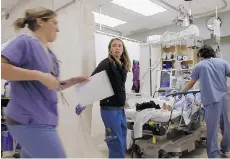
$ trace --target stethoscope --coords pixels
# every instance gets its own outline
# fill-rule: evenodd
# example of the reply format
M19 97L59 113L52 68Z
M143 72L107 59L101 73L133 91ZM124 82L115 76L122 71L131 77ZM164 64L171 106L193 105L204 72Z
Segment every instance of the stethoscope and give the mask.
M35 35L32 35L32 38L37 39L35 40L39 40L38 41L44 50L44 51L46 54L49 60L50 64L50 71L51 69L50 73L55 77L56 77L62 87L63 86L67 84L68 83L62 82L61 83L59 79L58 78L58 73L55 73L55 67L54 69L55 64L59 63L59 61L58 60L54 61L55 59L51 57L52 52L49 47L44 45ZM63 104L68 104L66 105L70 106L65 97L63 92L59 89L59 91L61 98Z

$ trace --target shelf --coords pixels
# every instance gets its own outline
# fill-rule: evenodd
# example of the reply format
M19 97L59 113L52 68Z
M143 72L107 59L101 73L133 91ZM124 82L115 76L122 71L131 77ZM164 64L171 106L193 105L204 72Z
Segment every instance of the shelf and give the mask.
M166 72L173 71L184 71L193 70L193 68L189 68L187 69L172 69L164 70L166 69L160 70L156 70L158 71L162 71Z
M163 77L161 76L165 73L171 77L163 80L168 83L170 83L169 86L171 88L176 86L174 83L179 80L175 77L183 76L182 78L187 78L183 80L186 83L190 81L191 80L187 79L191 74L194 67L198 62L197 51L198 53L198 48L192 48L195 46L199 47L202 43L202 38L192 35L193 36L178 37L170 36L167 40L163 40L159 42L161 50L161 65L160 70L155 70L158 72L157 75L160 79L157 84L160 89L161 86L166 86L161 83Z
M190 68L186 69L178 69L178 71L184 71L193 70L193 68Z
M186 60L178 60L179 62L183 62L194 61L193 59L190 59Z
M174 59L166 60L162 59L163 62L176 61L176 59Z

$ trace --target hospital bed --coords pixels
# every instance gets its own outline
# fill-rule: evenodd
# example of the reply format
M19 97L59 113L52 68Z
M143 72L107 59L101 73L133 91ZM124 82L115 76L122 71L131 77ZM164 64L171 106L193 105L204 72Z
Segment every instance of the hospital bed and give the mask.
M131 154L132 158L156 158L177 157L181 156L183 152L189 152L195 149L197 143L204 143L206 138L205 137L205 130L201 126L201 111L202 107L201 100L197 100L197 96L199 93L199 91L190 91L188 92L175 92L168 95L165 97L169 99L167 100L157 98L153 98L149 96L138 95L134 97L128 97L127 103L127 107L125 111L127 120L128 132L128 145L131 141L130 147L131 149ZM160 109L151 108L145 109L141 111L136 111L135 106L139 102L153 101L160 106ZM182 106L178 108L178 96L182 96L180 101ZM190 100L186 99L190 96Z

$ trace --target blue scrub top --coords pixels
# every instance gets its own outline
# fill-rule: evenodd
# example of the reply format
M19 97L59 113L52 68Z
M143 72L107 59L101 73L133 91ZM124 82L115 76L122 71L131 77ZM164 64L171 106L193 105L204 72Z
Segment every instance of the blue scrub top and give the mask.
M204 106L208 105L213 103L220 102L220 101L224 95L228 94L227 79L227 75L230 74L230 64L226 61L222 59L218 58L212 58L208 59L205 59L198 63L193 70L191 77L194 80L199 80L200 82L200 88L202 101Z
M38 81L11 81L11 98L6 110L6 115L7 115L14 120L23 124L33 124L56 125L57 123L58 116L57 107L57 90L49 90L48 88ZM29 36L21 35L15 39L2 50L1 56L5 57L14 66L26 69L33 70L37 70L46 73L54 73L58 78L59 74L59 65L57 61L56 57L51 51L49 55L44 49L39 40ZM51 70L51 66L53 67Z

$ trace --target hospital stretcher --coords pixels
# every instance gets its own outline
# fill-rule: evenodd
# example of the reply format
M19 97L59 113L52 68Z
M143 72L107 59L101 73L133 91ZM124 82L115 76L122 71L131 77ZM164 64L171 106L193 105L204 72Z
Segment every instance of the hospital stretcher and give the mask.
M131 156L137 158L154 158L158 157L162 158L169 157L177 157L181 156L183 152L190 152L196 148L197 143L204 143L206 138L205 137L205 130L201 126L201 113L202 106L201 101L196 101L196 95L200 91L190 91L188 92L177 92L167 95L167 97L172 97L174 100L172 108L170 111L164 111L163 108L159 109L151 109L143 110L140 112L136 112L135 109L126 109L126 114L128 129L131 133L132 144L131 149ZM177 97L180 95L184 96L185 98L191 93L194 97L192 102L188 108L186 107L187 103L184 99L182 110L176 110L175 105ZM142 131L141 135L136 135L136 133L141 133L135 130L135 125L138 120L137 117L140 113L144 114L145 112L149 114L142 126ZM152 100L154 101L154 97ZM147 99L150 100L151 98Z

